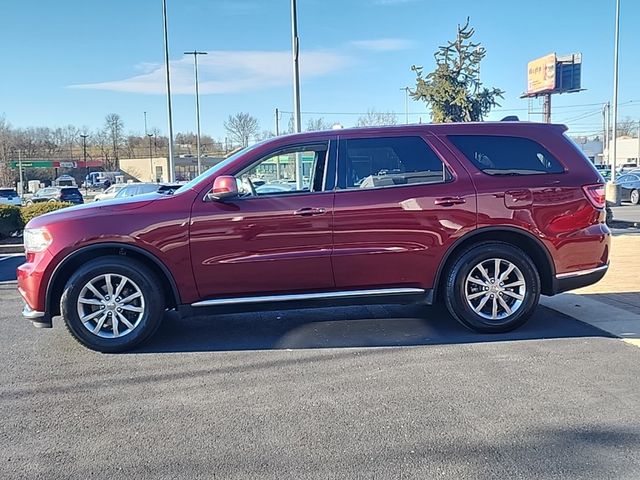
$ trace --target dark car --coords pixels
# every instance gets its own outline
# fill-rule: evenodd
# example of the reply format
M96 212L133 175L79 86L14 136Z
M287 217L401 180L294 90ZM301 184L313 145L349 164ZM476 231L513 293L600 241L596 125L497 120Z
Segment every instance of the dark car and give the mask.
M541 294L552 295L596 282L607 273L611 236L605 221L604 181L578 147L565 135L565 126L516 122L491 122L348 129L276 137L238 152L170 194L153 193L66 209L30 220L24 231L26 262L18 268L18 288L26 303L23 314L38 326L51 327L53 317L61 314L71 334L86 347L101 351L122 351L147 340L157 329L167 309L187 316L227 311L361 303L432 303L442 300L456 320L478 332L504 332L521 326L534 312ZM257 188L254 181L266 178L292 186L290 190Z
M621 201L628 201L635 205L640 204L640 172L638 173L631 172L631 173L622 174L617 177L616 182L621 188Z
M81 204L85 202L80 191L77 187L67 187L53 186L40 189L27 201L27 204L46 202L67 202L75 204Z

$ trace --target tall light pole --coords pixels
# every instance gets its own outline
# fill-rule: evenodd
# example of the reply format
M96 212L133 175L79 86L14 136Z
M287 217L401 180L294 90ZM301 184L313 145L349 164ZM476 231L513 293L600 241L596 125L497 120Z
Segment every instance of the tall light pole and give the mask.
M146 134L149 140L149 148L150 168L150 176L152 181L156 181L158 179L157 178L154 173L153 169L153 165L152 144L152 139L154 135L155 134L148 133Z
M202 170L201 161L201 152L200 141L201 137L200 128L200 117L199 94L198 71L198 64L197 59L198 55L207 55L207 52L202 52L195 50L191 52L184 52L185 55L193 55L194 59L195 79L196 114L197 130L197 135L196 139L197 143L197 170L199 176Z
M163 24L164 52L166 76L167 96L168 129L169 136L168 143L168 178L169 182L174 182L175 178L175 168L173 137L172 114L171 92L170 85L169 47L168 44L168 33L167 10L166 0L162 0L163 14Z
M296 0L291 0L291 15L292 37L293 82L294 108L294 130L297 134L301 132L301 116L300 97L299 74L299 40L297 26L297 11ZM302 169L302 163L300 154L296 152L296 182L298 190L302 190L303 186Z
M617 161L616 157L617 137L618 105L618 76L619 64L618 60L619 42L619 30L620 8L620 0L616 0L615 40L614 41L614 58L613 103L613 115L612 134L613 140L611 145L612 161L611 183L615 182L616 178L616 169ZM619 201L616 194L615 203L617 204Z
M409 120L408 103L410 87L404 87L399 89L402 91L405 91L405 123L409 125Z
M85 191L87 194L88 190L88 184L89 168L87 164L86 145L86 140L88 136L88 134L81 134L82 141L83 145L83 158L85 165L85 169L86 175L84 185L85 183Z

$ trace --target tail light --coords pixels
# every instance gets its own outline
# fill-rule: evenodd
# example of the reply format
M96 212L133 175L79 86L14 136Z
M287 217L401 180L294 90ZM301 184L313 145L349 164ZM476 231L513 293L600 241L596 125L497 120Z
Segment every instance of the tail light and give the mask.
M586 185L582 187L585 194L594 207L599 209L605 207L606 205L605 186L602 184L595 184L591 185Z

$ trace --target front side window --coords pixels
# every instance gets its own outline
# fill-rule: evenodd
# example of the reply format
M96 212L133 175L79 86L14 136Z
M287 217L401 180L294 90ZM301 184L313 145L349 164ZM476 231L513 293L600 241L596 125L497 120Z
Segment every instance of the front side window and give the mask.
M363 189L418 184L439 183L449 181L451 177L444 164L434 151L419 137L387 137L385 138L372 138L350 139L344 140L340 157L344 163L342 178L342 187L348 189Z
M447 137L455 146L472 164L485 173L491 175L520 175L564 173L564 168L542 145L528 138L492 135L452 135Z
M324 189L325 172L328 153L328 143L296 147L277 152L267 156L236 175L240 196L264 196L288 194L318 192Z

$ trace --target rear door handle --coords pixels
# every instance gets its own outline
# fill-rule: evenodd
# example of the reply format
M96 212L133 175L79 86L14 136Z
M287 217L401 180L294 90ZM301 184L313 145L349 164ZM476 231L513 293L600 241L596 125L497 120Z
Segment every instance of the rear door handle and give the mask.
M294 215L299 216L305 216L320 215L326 213L326 209L324 208L320 208L307 207L294 211Z
M466 203L466 200L460 197L456 196L457 197L445 197L439 198L434 201L435 205L446 206L450 206L462 204Z

